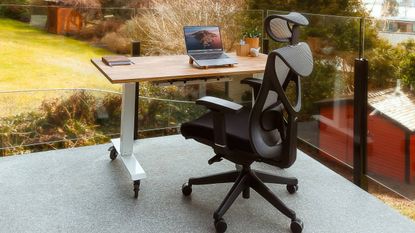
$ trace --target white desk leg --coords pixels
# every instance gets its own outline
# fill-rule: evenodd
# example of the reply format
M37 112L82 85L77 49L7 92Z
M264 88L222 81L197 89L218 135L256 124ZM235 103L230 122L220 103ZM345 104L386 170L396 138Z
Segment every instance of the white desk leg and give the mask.
M135 97L136 99L135 93L136 83L128 83L123 85L122 103L121 116L121 132L120 139L112 139L113 145L115 150L119 152L121 158L126 168L130 174L131 179L134 181L134 185L135 197L137 197L140 183L139 180L146 178L146 174L141 166L137 160L133 152L134 142L134 128L135 106Z

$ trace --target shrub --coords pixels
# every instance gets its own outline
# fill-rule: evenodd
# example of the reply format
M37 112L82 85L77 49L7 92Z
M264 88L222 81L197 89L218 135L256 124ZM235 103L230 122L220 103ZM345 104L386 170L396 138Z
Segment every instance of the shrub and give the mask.
M67 6L83 8L97 8L101 7L101 1L99 0L66 0L61 2Z
M82 90L62 99L50 99L43 102L39 110L8 117L0 118L0 156L72 147L105 143L109 141L109 135L119 134L121 113L121 94L107 94L102 99ZM141 98L139 107L140 130L178 126L179 123L193 119L205 111L203 107L197 106L191 103L183 103L167 102L163 100L152 100ZM140 86L140 96L156 96L167 99L183 99L182 93L175 88L171 87L160 88L148 84ZM140 137L149 137L177 133L176 129L167 129L146 131L140 132Z
M110 32L116 32L121 28L124 23L123 21L116 19L108 19L106 20L98 21L98 22L94 24L90 24L82 28L78 36L82 39L91 39L96 38L100 39Z
M96 25L87 25L80 30L78 35L77 35L80 39L87 40L91 40L97 37L96 32Z
M116 120L120 120L121 112L121 104L122 100L121 95L120 95L109 94L105 96L103 102L102 101L102 106L104 109L108 114L108 118L111 119Z
M116 19L106 19L108 20L101 21L96 25L95 29L95 33L96 37L100 38L104 37L107 33L112 32L116 32L120 29L124 22L120 20Z
M10 147L10 149L2 150L1 153L6 154L12 154L29 152L25 145L36 145L31 148L31 151L39 151L54 148L62 148L86 145L90 145L107 142L109 138L100 131L96 121L97 99L93 96L84 92L78 92L65 99L55 99L44 101L38 111L18 115L0 119L0 147L4 148Z
M153 4L154 10L149 10L132 18L127 24L127 29L128 33L131 38L142 42L142 52L147 55L170 54L179 54L184 52L183 26L188 25L217 25L221 27L222 38L225 50L232 50L234 45L240 38L243 24L240 9L245 9L245 0L234 0L226 1L226 4L213 0L196 0L191 2L184 0L172 1L174 0L155 0Z
M402 59L400 59L400 64L399 62L400 70L400 77L404 82L404 84L412 88L415 84L415 40L411 39L406 41L399 44L398 47L401 48L403 52L401 53Z
M11 5L9 6L0 6L0 17L4 17L13 19L18 20L24 22L29 22L30 20L30 12L28 7L20 6L15 6ZM22 5L27 4L31 1L27 0L2 0L4 1L0 1L0 4L13 4Z
M67 99L63 100L55 99L43 102L40 109L45 115L45 119L47 119L47 123L54 126L63 126L67 120L75 119L90 124L95 122L96 103L96 99L91 95L83 91L79 91L72 95Z
M110 51L117 53L126 54L130 52L130 39L128 39L124 36L123 36L121 32L111 32L107 34L101 39L101 43L105 45Z

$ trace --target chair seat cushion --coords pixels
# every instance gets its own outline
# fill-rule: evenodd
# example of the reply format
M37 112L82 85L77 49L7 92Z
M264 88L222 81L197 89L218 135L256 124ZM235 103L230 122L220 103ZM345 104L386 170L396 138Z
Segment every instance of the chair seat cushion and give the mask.
M245 107L241 111L235 114L225 114L227 139L228 148L232 150L241 150L249 153L253 153L249 139L249 121L250 109ZM214 141L213 118L213 112L209 112L196 119L181 125L181 132L184 137L188 138L201 139L204 141L212 142L208 145L213 145Z

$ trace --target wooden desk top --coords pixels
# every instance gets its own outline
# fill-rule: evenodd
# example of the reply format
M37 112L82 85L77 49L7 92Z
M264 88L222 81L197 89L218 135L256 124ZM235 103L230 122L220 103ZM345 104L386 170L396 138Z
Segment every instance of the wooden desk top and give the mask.
M190 58L186 55L162 56L132 57L129 59L136 64L124 66L108 66L103 63L100 58L96 59L91 59L91 61L111 83L124 83L148 81L159 81L175 79L188 79L212 76L247 75L264 72L267 58L267 55L261 54L257 57L244 57L236 56L235 53L228 53L229 57L234 57L238 63L232 67L213 67L206 69L195 68L188 62Z

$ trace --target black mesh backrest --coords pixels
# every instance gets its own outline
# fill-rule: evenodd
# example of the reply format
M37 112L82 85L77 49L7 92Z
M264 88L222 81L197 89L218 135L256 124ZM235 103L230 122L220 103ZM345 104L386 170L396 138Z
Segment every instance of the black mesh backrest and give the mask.
M290 44L275 50L269 54L261 87L250 115L250 137L251 145L255 152L262 157L268 160L274 161L279 167L290 167L296 158L297 122L297 114L301 107L301 90L300 77L308 76L312 72L313 66L313 58L309 46L305 43L296 41L299 35L298 25L308 25L307 19L298 13L291 13L287 15L273 15L268 17L265 21L265 28L271 29L271 21L277 19L279 25L286 25L291 34L289 36L286 30L274 30L273 38L285 38ZM290 81L296 85L295 92L296 98L294 107L292 106L285 92Z
M291 44L297 44L299 35L298 30L298 26L304 26L308 25L308 20L302 15L296 12L292 12L286 15L276 15L278 14L268 16L265 20L265 29L269 37L275 41L280 42L291 42Z

